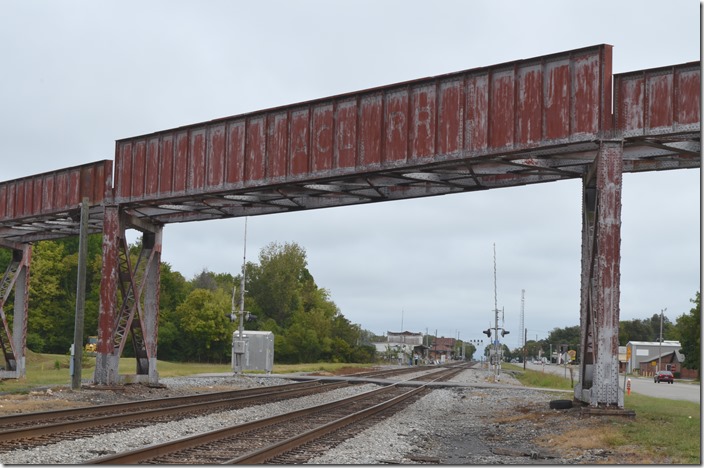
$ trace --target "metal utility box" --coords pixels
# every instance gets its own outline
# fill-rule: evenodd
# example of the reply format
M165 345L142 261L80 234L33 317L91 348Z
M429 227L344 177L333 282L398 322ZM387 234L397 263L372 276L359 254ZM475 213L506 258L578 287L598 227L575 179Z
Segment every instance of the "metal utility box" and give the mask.
M244 331L244 335L241 339L238 331L233 332L232 349L232 364L233 372L240 370L263 370L270 374L273 368L274 346L274 336L273 332L267 331ZM242 369L238 369L237 360L238 355L242 355Z

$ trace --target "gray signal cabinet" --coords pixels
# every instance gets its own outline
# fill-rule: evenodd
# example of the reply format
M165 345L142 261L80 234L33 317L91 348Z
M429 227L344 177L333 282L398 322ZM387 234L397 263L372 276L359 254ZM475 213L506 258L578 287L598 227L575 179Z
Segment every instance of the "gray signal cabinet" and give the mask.
M270 374L273 368L274 348L274 336L273 332L267 331L251 331L245 330L242 338L240 338L238 330L233 333L232 346L232 366L233 372L248 370L254 370L265 371ZM242 369L238 369L239 365L238 360L240 356L242 360Z

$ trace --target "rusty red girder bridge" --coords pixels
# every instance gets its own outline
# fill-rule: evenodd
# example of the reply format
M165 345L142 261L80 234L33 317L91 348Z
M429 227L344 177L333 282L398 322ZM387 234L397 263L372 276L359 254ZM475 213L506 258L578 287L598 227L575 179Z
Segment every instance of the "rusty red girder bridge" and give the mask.
M103 234L103 258L95 385L116 385L124 380L118 372L118 360L130 339L137 357L136 380L158 383L157 354L159 295L159 268L164 224L258 215L483 190L580 178L583 183L580 378L574 397L596 407L624 407L618 383L618 335L620 287L620 238L622 173L700 167L701 66L699 61L613 75L611 45L601 45L400 83L190 125L116 141L115 160L104 160L0 183L0 245L14 252L0 284L0 341L6 364L0 378L24 376L28 303L28 283L32 242L78 235L81 209L87 204L87 232ZM131 228L143 233L139 259L133 264L124 232ZM12 330L3 307L14 291Z

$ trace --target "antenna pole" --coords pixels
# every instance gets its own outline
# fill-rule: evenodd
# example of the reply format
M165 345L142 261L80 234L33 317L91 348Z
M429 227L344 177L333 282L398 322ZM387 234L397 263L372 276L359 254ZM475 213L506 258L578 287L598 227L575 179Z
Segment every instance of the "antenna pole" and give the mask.
M245 316L244 304L246 288L246 249L247 227L247 217L245 217L245 221L243 259L241 274L240 289L239 317L238 338L235 340L233 335L233 369L236 374L241 375L244 369L245 363L245 357L247 345L244 340L244 314ZM233 284L232 309L231 319L234 319L235 303L235 296L236 286Z
M246 275L246 254L247 232L247 217L245 217L244 245L243 254L242 272L241 277L240 293L239 326L239 336L242 340L243 337L244 323L244 303L245 297Z
M493 345L494 353L494 380L498 381L499 377L500 361L499 349L498 330L498 313L499 313L497 301L497 283L496 276L497 278L496 265L496 252L495 243L493 244L494 258L494 285L495 307L494 311L495 315L494 341Z

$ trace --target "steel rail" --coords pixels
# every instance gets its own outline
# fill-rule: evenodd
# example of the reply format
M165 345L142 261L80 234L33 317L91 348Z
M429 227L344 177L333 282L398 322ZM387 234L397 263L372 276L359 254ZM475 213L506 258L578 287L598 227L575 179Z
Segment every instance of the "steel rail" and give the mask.
M306 381L274 386L235 390L219 391L187 396L177 396L129 402L108 404L86 407L64 409L0 416L0 429L18 424L36 421L46 422L55 419L77 417L83 417L94 414L103 414L107 412L118 412L131 411L137 408L145 409L180 405L197 402L210 401L240 396L259 395L263 393L283 392L289 389L300 389L320 385L320 380Z
M101 457L87 461L83 464L133 464L231 438L265 427L273 427L284 422L337 408L393 390L402 388L399 382L350 397L321 405L291 412L272 417L191 436L123 453ZM321 428L309 430L300 435L228 461L224 464L237 463L256 463L261 459L267 459L292 449L331 431L366 418L428 390L430 382L391 398L387 401L321 426ZM443 375L436 378L432 382L444 380L457 373L457 369L443 370Z
M323 384L280 391L259 393L245 396L207 401L199 401L195 403L172 406L161 408L139 410L128 413L112 414L77 420L7 430L0 432L0 442L29 438L50 434L56 434L69 432L87 428L99 427L138 420L142 421L177 414L181 414L240 403L247 403L266 397L273 397L289 395L289 399L301 391L310 390L322 386L331 389L335 387L348 385L348 382L335 382L328 384Z
M307 416L313 413L330 410L389 391L397 387L393 384L379 389L372 390L321 405L294 411L271 417L187 437L127 452L102 457L90 460L82 464L130 464L198 446L225 439L268 426L274 426L286 421Z
M252 453L226 461L222 464L256 464L263 463L272 458L282 454L339 429L367 418L387 409L428 390L426 385L414 388L404 393L379 404L344 417L319 427L307 431L300 435L258 450Z
M398 369L386 370L379 370L355 373L350 374L346 374L347 377L378 377L400 375L407 373L423 371L424 370L436 369L438 368L435 366L424 365L426 366L416 366L406 367Z

